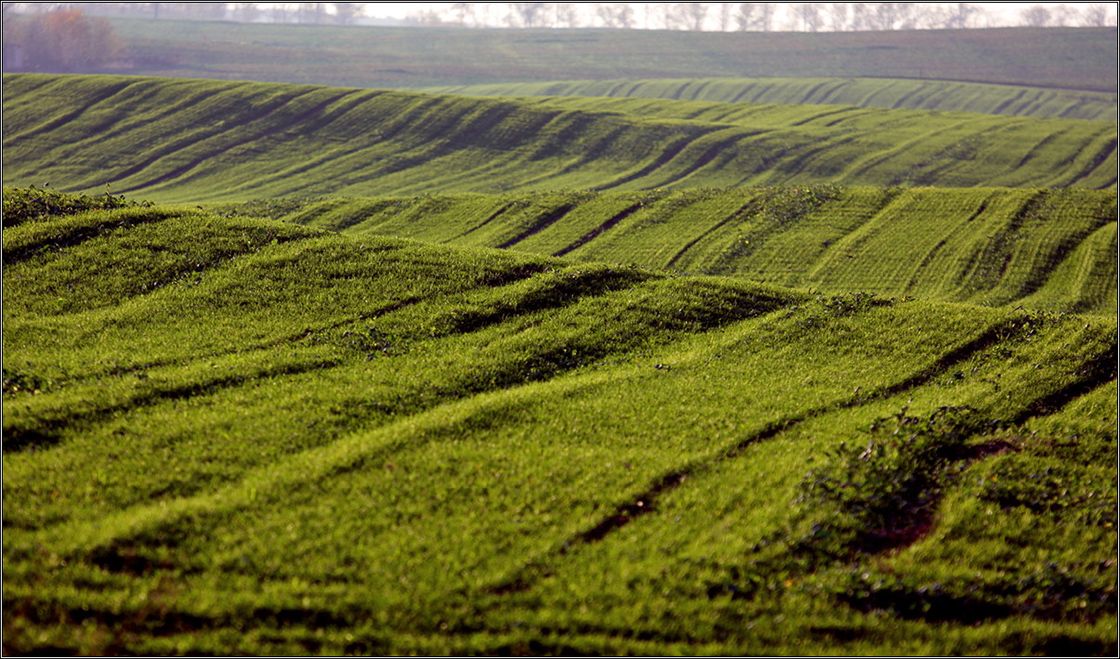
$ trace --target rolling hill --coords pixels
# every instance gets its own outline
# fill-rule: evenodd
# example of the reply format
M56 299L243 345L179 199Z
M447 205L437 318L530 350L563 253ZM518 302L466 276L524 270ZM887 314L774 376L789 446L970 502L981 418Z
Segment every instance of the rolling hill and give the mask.
M815 104L930 110L1024 116L1116 120L1117 94L1009 85L999 85L928 80L865 78L810 78L705 78L638 80L601 80L470 85L432 88L432 92L487 96L564 96L653 98L731 103L800 105Z
M873 77L954 80L1110 92L1117 92L1117 36L1115 28L1019 28L820 33L774 32L727 33L653 30L399 28L277 25L135 19L113 19L112 26L124 44L125 56L101 73L270 81L364 87L396 87L587 79L614 79L744 77Z
M494 99L292 85L98 76L4 75L4 183L48 185L68 190L111 189L165 201L204 201L315 194L368 195L462 191L495 192L542 189L640 189L816 183L887 186L910 185L1105 188L1116 184L1116 123L832 106L737 105L645 99L577 98Z
M1054 310L1116 314L1116 199L1114 191L1025 189L843 188L834 185L778 188L639 192L429 195L400 198L344 198L268 200L220 206L226 212L254 214L361 236L396 236L436 243L505 248L519 251L698 274L734 275L756 281L839 292L856 291L993 305L1017 305Z
M277 221L22 190L4 190L4 643L6 652L328 654L805 654L1109 654L1116 649L1116 317L881 298L863 293L826 295L720 277L693 277L496 250L334 232ZM1037 192L985 191L993 214ZM620 199L601 194L586 204L608 205Z

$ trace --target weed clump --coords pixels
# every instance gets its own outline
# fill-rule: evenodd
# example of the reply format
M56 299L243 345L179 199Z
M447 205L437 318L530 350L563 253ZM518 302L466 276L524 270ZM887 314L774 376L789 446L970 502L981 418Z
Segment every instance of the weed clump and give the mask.
M944 406L925 417L910 416L905 408L893 416L875 421L869 430L871 436L867 442L842 443L829 452L825 466L811 469L801 483L798 502L818 520L800 541L820 548L822 542L834 551L852 550L879 551L912 541L928 526L932 508L948 479L957 469L967 441L981 424L972 408Z
M151 206L150 202L139 202L128 200L122 195L113 195L107 190L104 195L69 194L35 186L27 187L14 187L4 186L3 191L3 207L2 222L4 227L11 227L27 222L54 216L69 215L92 210L108 210L132 207Z

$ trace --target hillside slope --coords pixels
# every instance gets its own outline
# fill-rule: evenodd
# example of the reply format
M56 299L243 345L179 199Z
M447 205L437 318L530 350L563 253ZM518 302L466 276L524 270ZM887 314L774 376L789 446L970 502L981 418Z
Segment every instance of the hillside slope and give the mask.
M1108 654L1116 649L1115 318L878 299L868 295L822 296L720 278L680 277L490 250L434 246L395 238L341 236L294 225L165 208L128 207L35 216L4 229L4 652L328 654L864 654Z
M460 29L444 27L389 28L135 20L113 20L113 27L122 39L126 55L115 69L103 72L370 87L452 85L493 82L620 78L759 77L763 76L816 77L845 76L959 80L1115 92L1117 88L1117 37L1115 28L1020 28L831 33L725 33L657 30L549 29Z
M904 79L860 78L811 78L711 78L535 82L443 87L431 88L432 92L487 96L547 96L628 97L752 104L821 104L902 109L918 109L1007 115L1107 120L1116 120L1117 94L1019 86Z
M545 99L501 100L274 84L168 80L103 76L5 75L3 177L6 184L48 184L70 190L111 189L163 200L194 201L306 194L417 194L448 190L498 192L515 189L640 189L826 182L869 185L1108 187L1116 184L1116 127L1115 123L823 106L744 106L635 99Z
M992 305L1021 305L1038 309L1116 313L1116 196L1112 191L915 188L911 189L841 188L836 185L753 189L637 192L435 195L399 198L273 200L223 206L225 212L242 212L364 236L393 236L469 246L501 247L526 252L700 274L734 275L757 281L834 291L862 291Z

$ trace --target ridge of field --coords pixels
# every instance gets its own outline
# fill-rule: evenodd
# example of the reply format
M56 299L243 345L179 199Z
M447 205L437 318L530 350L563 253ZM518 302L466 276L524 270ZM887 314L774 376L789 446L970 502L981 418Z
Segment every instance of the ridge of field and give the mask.
M284 223L141 205L84 211L69 203L6 205L3 238L4 653L161 654L1111 654L1116 650L1116 319L879 298L864 294L826 296L723 278L677 276L493 250L440 246L393 238L347 236Z
M1116 185L1116 123L828 106L752 106L644 99L555 97L511 100L276 84L97 76L4 75L3 175L5 184L53 186L72 191L111 189L163 201L207 201L317 194L361 196L459 191L494 192L541 189L641 189L829 182L856 185L913 185L1105 188Z
M828 33L731 33L649 30L570 29L461 29L445 27L384 27L289 25L134 19L110 19L124 45L125 57L103 73L232 79L364 87L421 86L580 79L738 77L873 77L957 80L1117 92L1117 36L1115 28L1015 28Z
M636 192L425 195L410 197L277 199L214 206L222 213L243 213L362 236L391 236L476 247L500 247L524 252L698 274L727 275L784 286L805 287L835 292L866 291L892 296L911 296L994 306L1015 304L1038 309L1116 314L1117 209L1114 191L1029 189L847 188L826 185L746 189L697 189Z
M556 81L434 87L425 91L477 96L565 96L651 98L749 104L817 104L980 113L988 114L1116 121L1117 114L1117 94L1008 85L905 79L858 78L689 78L685 79Z

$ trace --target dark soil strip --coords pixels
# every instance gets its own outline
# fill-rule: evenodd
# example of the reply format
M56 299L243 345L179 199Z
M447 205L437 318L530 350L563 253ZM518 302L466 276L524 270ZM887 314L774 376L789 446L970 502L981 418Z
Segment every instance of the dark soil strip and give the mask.
M1009 421L1012 424L1020 424L1035 416L1048 415L1060 409L1079 397L1117 378L1117 345L1114 341L1109 348L1081 368L1078 379L1059 390L1033 401Z
M540 217L535 221L524 231L512 238L498 245L498 248L505 249L514 245L545 229L562 218L575 208L576 203L566 203L556 208Z
M625 219L639 210L643 207L643 203L639 202L630 206L616 214L594 229L588 232L571 244L552 254L558 257L563 256L583 246L603 233L609 230Z
M1117 145L1117 139L1113 138L1095 155L1090 163L1078 173L1071 178L1066 184L1068 186L1072 185L1092 174L1098 167L1100 167L1111 154L1116 151Z
M923 258L915 269L913 274L909 280L904 290L907 294L914 289L921 277L924 270L934 259L948 241L948 237L940 240ZM964 224L961 228L964 228L978 218L986 211L989 200L985 199L974 213L967 218Z
M217 151L210 151L192 160L181 166L147 181L132 186L126 191L155 186L181 177L205 162L221 154L258 140L272 136L276 133L273 127L266 127L261 132L221 145ZM293 117L288 121L287 126L308 133L313 127L306 124L310 119L320 114L329 107L351 93L347 92L340 96L334 96Z
M43 240L3 250L3 258L7 267L28 259L45 250L59 250L75 246L113 230L174 219L180 214L154 210L135 216L128 216L77 228L61 236L48 236Z
M21 451L30 448L40 448L54 444L61 440L59 432L63 427L84 421L99 421L110 417L117 413L130 411L136 408L165 401L180 400L205 395L253 381L282 376L295 375L336 366L342 363L336 359L320 359L308 363L283 365L251 374L239 374L216 378L206 382L196 382L137 394L123 402L65 416L45 423L46 428L6 428L2 442L4 452Z
M689 135L672 143L661 152L658 157L638 171L593 188L598 191L620 186L643 177L667 164L677 156L690 144L703 137L706 133L694 135Z
M226 132L243 130L249 122L261 120L299 97L309 94L315 90L307 90L292 95L265 106L248 115L237 117L237 121L225 127L212 127L201 134L189 136L177 141L162 144L160 150L141 162L118 172L108 173L113 181L121 181L141 172L169 154L181 151L191 146L196 145ZM121 192L127 192L149 184L132 185Z
M655 511L658 498L680 486L689 476L716 468L722 463L736 458L753 445L769 439L803 422L834 412L890 397L922 385L956 364L1004 339L1017 329L1013 319L995 324L967 343L945 354L928 367L897 383L863 394L858 394L848 399L816 408L795 416L773 422L757 432L742 439L711 459L692 462L660 477L648 488L630 501L618 505L614 511L591 527L564 542L554 554L528 563L509 578L491 587L490 592L499 595L524 591L530 588L532 573L546 571L545 562L573 552L582 546L600 541L637 518Z
M511 208L513 202L508 202L501 205L481 222L475 225L463 232L445 241L446 243L450 243L471 234L499 217Z
M23 142L42 133L57 129L77 119L91 108L115 96L127 88L138 83L134 80L107 86L92 96L82 99L79 108L38 127L24 134L13 136L5 136L5 143Z
M1025 95L1027 90L1021 90L1015 95L1007 99L1001 103L990 112L993 114L1002 114L1014 103L1020 100ZM1018 113L1010 113L1014 115Z

